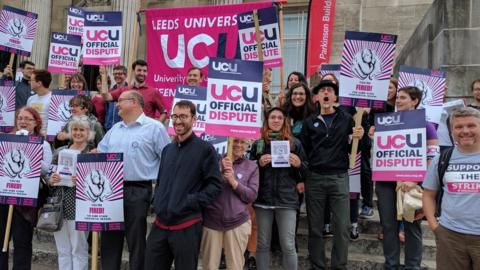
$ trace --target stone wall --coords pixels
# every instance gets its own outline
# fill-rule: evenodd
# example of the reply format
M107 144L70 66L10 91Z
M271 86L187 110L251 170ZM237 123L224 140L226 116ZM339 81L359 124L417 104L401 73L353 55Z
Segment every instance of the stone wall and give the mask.
M480 70L480 42L480 5L479 1L473 0L437 0L428 11L405 46L403 50L397 59L396 69L401 65L406 65L434 69L440 69L447 72L448 97L462 97L471 95L469 87L472 81L479 78Z

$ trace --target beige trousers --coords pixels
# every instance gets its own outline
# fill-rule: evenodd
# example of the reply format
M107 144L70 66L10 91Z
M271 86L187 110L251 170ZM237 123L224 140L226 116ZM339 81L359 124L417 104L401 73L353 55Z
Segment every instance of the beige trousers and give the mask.
M248 221L232 230L224 231L220 231L214 230L204 227L202 235L201 249L202 265L204 270L218 270L221 258L222 248L224 249L226 264L228 270L242 270L244 265L244 253L246 249L249 237L251 233L251 222L249 219Z

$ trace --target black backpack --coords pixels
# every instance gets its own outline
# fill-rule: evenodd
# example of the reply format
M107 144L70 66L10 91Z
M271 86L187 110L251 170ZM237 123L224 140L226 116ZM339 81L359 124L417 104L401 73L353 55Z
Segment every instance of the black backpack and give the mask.
M448 167L449 163L454 148L452 145L451 147L445 148L440 151L440 155L437 169L438 175L438 180L440 185L440 189L437 190L436 199L436 208L435 215L436 217L440 217L441 213L441 204L443 196L443 188L444 184L443 182L443 178Z

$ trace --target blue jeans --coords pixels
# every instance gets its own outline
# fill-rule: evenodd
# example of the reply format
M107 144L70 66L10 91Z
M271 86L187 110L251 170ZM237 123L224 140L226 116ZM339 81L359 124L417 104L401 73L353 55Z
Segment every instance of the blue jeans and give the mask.
M383 248L385 260L385 269L390 270L399 269L400 265L400 242L398 236L399 231L398 227L396 201L396 182L376 182L376 192L378 200L378 208L384 237L383 242ZM417 270L421 269L422 253L423 247L422 240L421 221L415 221L412 223L404 221L405 230L405 270Z
M283 257L283 269L296 270L298 266L298 262L297 253L295 247L296 210L294 209L281 208L273 209L266 209L258 207L255 207L257 226L257 254L256 252L257 266L257 270L268 270L270 262L270 244L272 232L272 226L274 215L278 226L280 246L281 246Z

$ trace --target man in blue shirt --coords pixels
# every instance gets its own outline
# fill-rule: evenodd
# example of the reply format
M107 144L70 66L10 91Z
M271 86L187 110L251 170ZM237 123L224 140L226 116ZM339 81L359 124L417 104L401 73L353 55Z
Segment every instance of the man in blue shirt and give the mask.
M130 90L122 93L118 99L117 104L119 114L123 121L117 123L109 130L98 146L98 152L122 152L124 157L124 209L125 231L108 231L102 233L101 242L101 259L102 269L120 269L122 255L124 234L126 236L129 253L129 259L130 269L140 270L144 269L144 258L146 242L146 220L150 205L152 193L152 180L156 179L159 171L161 154L163 149L170 141L164 126L159 122L145 115L143 111L144 101L142 95L136 91Z
M118 110L116 106L117 102L110 101L106 102L105 119L104 127L107 131L114 126L113 125L122 120L118 114ZM115 83L110 91L123 87L128 85L127 78L127 68L122 65L118 65L113 68L113 75Z

